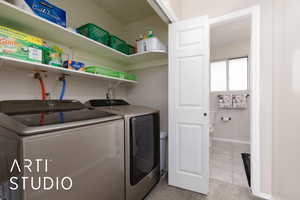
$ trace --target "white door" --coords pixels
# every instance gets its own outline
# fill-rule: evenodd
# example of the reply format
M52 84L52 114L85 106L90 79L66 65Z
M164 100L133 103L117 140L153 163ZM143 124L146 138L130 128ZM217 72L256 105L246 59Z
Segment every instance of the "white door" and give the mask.
M169 125L169 184L178 187L205 194L207 194L209 189L209 95L209 31L208 16L203 17L199 17L175 23L169 26Z

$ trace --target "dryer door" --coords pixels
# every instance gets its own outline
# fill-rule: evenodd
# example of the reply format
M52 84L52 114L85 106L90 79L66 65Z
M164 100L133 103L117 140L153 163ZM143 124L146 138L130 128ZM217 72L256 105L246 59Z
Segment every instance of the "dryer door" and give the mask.
M159 135L160 130L159 127L159 114L157 113L155 114L147 115L130 118L130 123L131 129L130 138L130 182L132 186L137 184L139 182L150 173L154 169L159 165L160 158L159 157L160 153L159 140L160 142Z

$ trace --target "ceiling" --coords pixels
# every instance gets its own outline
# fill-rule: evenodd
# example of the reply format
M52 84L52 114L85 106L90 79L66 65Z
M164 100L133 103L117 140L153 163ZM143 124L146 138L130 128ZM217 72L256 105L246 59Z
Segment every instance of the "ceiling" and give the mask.
M146 0L94 0L97 4L107 11L110 15L117 19L121 23L126 25L139 20L155 14L154 10L152 8Z
M233 43L248 41L250 42L251 34L251 20L250 15L249 17L241 18L241 19L225 23L215 25L211 27L211 47L221 47L226 46Z

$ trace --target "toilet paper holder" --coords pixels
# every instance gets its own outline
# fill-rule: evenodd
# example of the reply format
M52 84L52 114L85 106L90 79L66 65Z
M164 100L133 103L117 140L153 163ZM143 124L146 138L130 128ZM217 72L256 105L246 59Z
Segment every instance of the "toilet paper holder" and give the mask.
M228 122L232 120L232 118L230 117L221 117L221 121L226 122Z

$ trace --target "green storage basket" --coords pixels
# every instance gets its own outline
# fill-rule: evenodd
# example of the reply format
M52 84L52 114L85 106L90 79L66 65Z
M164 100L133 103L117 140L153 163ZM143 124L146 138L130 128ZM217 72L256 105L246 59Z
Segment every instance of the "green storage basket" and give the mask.
M128 44L127 47L128 45L128 55L131 55L136 53L136 48L133 46Z
M119 78L124 79L126 78L126 73L124 72L119 72Z
M117 71L112 69L96 66L87 66L89 67L85 67L84 71L90 73L103 75L113 77L119 78L120 76L120 72Z
M128 46L125 41L113 35L111 35L110 38L110 47L123 53L128 54Z
M132 74L126 73L125 79L129 80L136 81L137 79L136 75Z
M99 27L94 24L89 23L87 24L82 26L76 29L77 32L91 39L106 45L109 45L110 37L110 36L109 32Z

